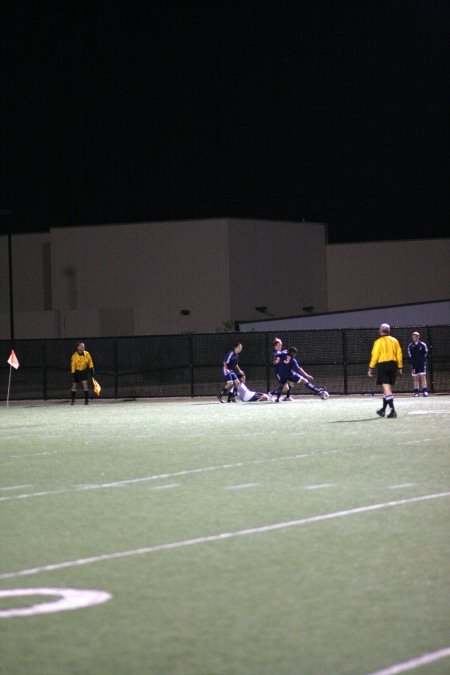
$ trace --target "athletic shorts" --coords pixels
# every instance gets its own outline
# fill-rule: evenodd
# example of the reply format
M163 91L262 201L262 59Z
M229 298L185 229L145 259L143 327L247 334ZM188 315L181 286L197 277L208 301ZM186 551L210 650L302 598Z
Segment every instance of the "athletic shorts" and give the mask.
M86 369L81 371L77 369L73 375L75 382L79 383L84 381L88 381L91 376L90 373L89 369Z
M386 384L393 385L395 384L398 368L397 362L395 361L380 362L377 367L377 384L379 385Z
M258 392L254 392L256 393L250 398L248 402L255 402L259 400L261 398L262 394L263 393Z
M291 372L287 377L281 378L280 379L280 383L283 385L289 382L298 384L305 380L299 373L292 371Z
M415 373L412 373L413 378L414 377L418 376L422 376L426 375L426 365L425 365L420 369L415 369Z
M225 381L227 382L231 382L229 381L235 382L238 380L237 376L234 372L230 371L230 373L226 375L225 376Z

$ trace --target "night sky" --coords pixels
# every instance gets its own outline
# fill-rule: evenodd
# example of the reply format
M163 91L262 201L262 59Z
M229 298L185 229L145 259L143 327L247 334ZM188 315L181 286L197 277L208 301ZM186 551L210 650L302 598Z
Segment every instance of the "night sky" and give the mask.
M57 226L215 217L235 217L328 222L330 242L450 236L450 118L448 102L450 62L450 3L446 0L313 1L157 1L5 0L1 3L2 72L1 95L1 231L38 231Z

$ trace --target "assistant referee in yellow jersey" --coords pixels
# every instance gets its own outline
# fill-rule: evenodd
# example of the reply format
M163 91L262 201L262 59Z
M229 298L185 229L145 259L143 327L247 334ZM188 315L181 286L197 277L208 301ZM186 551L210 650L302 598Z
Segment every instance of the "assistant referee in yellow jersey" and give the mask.
M373 345L371 357L368 372L369 377L373 377L373 370L377 365L377 384L382 385L383 389L383 407L376 412L381 417L385 417L386 407L391 407L387 418L396 418L397 414L394 407L394 399L391 387L395 384L397 372L401 374L403 363L401 347L397 339L390 335L390 326L386 323L382 323L379 329L380 337L376 339Z
M89 352L85 350L85 345L83 342L79 342L77 346L77 350L72 354L71 361L72 387L71 392L71 405L75 404L76 391L78 382L81 382L83 386L84 398L85 405L89 405L89 400L88 379L94 377L94 366L92 358Z

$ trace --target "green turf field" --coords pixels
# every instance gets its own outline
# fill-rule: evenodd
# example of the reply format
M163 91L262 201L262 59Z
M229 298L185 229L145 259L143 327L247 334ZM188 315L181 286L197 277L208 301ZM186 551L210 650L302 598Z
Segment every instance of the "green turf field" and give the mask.
M93 402L89 407L59 403L11 403L0 408L0 500L1 522L0 598L0 673L54 675L160 674L231 675L342 675L404 672L393 667L407 663L425 675L450 673L450 395L415 399L397 397L398 420L379 419L375 414L380 397L329 398L304 397L291 403L221 404L214 400ZM37 589L66 589L104 591L112 596L106 602L68 611L36 613L39 607L57 602L61 596ZM13 597L16 589L31 589L28 595ZM33 608L29 616L13 611Z

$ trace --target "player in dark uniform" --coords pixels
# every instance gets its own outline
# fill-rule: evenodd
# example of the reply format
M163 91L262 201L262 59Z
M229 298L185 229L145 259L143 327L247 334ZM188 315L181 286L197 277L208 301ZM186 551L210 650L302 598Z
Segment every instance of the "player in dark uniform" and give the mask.
M428 349L426 343L420 340L420 335L417 331L412 333L412 341L408 346L407 352L409 364L411 365L414 388L414 397L419 397L419 385L422 385L422 393L424 397L429 396L426 375L426 362L428 354Z
M225 379L225 383L222 390L218 395L218 399L222 404L224 402L222 397L227 395L227 402L236 402L237 388L239 384L239 381L235 371L240 375L243 373L238 364L239 355L243 348L241 343L235 343L233 349L227 353L224 359L222 367L222 373Z
M280 376L279 374L281 358L287 354L287 350L283 350L282 346L282 342L280 338L275 337L273 341L272 358L272 363L274 367L275 375L276 379L280 384ZM290 388L288 384L288 389L284 400L292 400L290 396L291 386ZM277 391L278 390L274 390L269 393L272 395L276 395Z
M293 386L298 383L304 383L306 388L311 392L325 400L330 397L328 393L324 388L315 387L310 380L314 379L312 375L308 374L299 364L296 358L297 350L295 347L291 347L286 351L280 352L279 361L277 365L277 374L280 384L275 394L276 397L275 402L279 402L282 393L286 394L286 400L290 399L290 391Z

